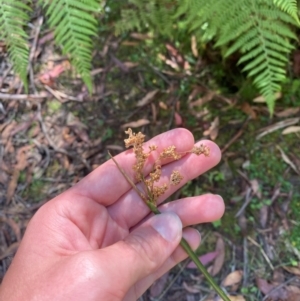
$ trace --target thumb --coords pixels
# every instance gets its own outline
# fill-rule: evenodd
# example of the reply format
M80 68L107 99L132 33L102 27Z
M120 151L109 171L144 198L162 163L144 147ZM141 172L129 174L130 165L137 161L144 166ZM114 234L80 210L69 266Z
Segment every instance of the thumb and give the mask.
M153 216L140 226L133 231L125 240L117 242L117 243L104 249L109 252L110 264L109 275L105 275L112 278L113 283L118 283L120 290L125 293L138 281L159 269L170 256L179 244L182 236L182 224L180 218L174 213L169 212Z

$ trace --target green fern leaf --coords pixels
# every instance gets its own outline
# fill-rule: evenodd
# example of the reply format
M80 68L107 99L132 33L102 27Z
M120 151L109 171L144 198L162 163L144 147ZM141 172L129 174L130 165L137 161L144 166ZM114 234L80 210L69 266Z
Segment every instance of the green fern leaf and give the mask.
M21 0L0 0L0 39L5 41L7 45L8 51L9 56L12 62L14 70L20 77L24 84L26 91L28 91L27 75L27 71L29 56L29 52L28 37L27 33L23 29L26 25L29 19L30 6L26 4ZM29 4L32 2L28 1L26 2Z
M46 9L46 14L50 27L54 27L55 40L62 48L63 54L69 54L71 59L72 64L76 70L81 76L84 82L87 86L90 92L92 91L92 82L90 74L91 69L92 53L93 45L92 36L95 36L97 32L97 21L94 14L97 13L101 10L101 6L97 0L47 0L43 2Z
M273 0L275 5L276 5L281 8L281 9L289 14L295 19L298 24L300 24L298 14L297 0Z
M139 30L146 28L155 29L162 34L164 28L162 20L169 20L170 16L176 25L178 21L200 40L206 42L213 39L217 40L215 46L222 47L226 57L238 51L242 55L239 61L243 66L243 70L250 76L262 95L266 98L271 114L274 108L275 93L279 91L281 82L285 79L286 65L288 61L287 57L293 48L291 41L297 38L291 27L299 24L297 13L296 0L216 0L212 1L202 0L174 0L170 2L177 8L169 10L164 10L171 5L169 0L128 0L129 5L124 12L124 17L121 30L125 31L135 28Z
M272 115L275 102L275 94L280 88L280 84L285 78L287 58L286 56L293 48L290 39L298 39L292 31L289 24L294 24L292 17L279 10L273 5L272 0L258 0L254 1L248 0L244 0L242 5L247 7L247 11L237 4L227 14L228 21L220 30L217 46L221 46L233 42L227 50L224 56L228 56L237 51L241 52L242 56L237 64L245 64L243 71L246 71L267 101L269 109Z

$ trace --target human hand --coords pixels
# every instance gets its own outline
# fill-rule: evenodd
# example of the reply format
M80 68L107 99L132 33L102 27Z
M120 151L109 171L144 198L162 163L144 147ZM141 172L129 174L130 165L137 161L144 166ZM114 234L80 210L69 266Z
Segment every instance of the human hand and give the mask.
M159 206L162 215L151 216L147 207L127 182L112 160L109 160L87 176L73 187L42 206L30 221L20 246L0 288L0 300L10 301L45 300L57 301L61 300L80 301L100 300L117 301L124 300L128 301L135 300L158 278L188 256L179 245L182 234L195 250L201 241L197 230L187 227L194 224L214 221L223 215L224 205L221 196L209 194L182 199ZM173 169L180 171L184 178L178 187L171 186L159 201L160 203L186 182L207 171L218 163L221 155L218 147L211 141L200 141L210 148L210 156L206 157L187 154L177 161L169 162L162 167L161 182L166 182ZM175 129L160 135L147 142L145 146L154 144L158 146L158 152L171 145L175 145L178 152L184 153L192 149L194 142L192 134L184 129ZM130 149L114 157L133 180L134 172L132 168L136 158ZM146 160L145 175L149 173L155 160L155 153Z

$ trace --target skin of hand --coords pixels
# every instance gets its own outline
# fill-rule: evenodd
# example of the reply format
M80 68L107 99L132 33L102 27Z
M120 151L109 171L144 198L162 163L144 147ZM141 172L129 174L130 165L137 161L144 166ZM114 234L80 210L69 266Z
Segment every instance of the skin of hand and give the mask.
M188 227L195 224L209 222L219 219L224 214L224 204L221 196L209 194L181 199L159 206L163 214L153 216L147 207L130 186L113 162L109 160L68 190L45 204L38 210L29 223L18 250L0 286L0 300L10 301L53 300L88 301L95 300L118 301L122 300L129 301L137 300L153 282L188 256L179 245L182 234L195 250L200 244L200 235L197 230ZM202 174L220 162L221 153L217 145L210 141L200 141L210 148L210 157L187 154L177 161L168 161L162 167L161 183L165 183L173 170L179 170L185 179L177 186L171 186L159 201L159 204L188 181ZM145 143L145 147L155 144L158 152L171 145L175 145L178 152L183 153L192 149L194 142L193 134L184 129L175 129L157 136ZM114 157L131 178L134 179L133 165L136 161L132 150L128 150ZM148 159L145 168L145 176L149 173L157 155L153 153Z

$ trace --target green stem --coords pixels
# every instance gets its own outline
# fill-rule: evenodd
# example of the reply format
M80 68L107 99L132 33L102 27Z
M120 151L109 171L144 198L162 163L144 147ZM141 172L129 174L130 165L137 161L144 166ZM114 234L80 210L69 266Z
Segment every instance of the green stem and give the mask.
M180 244L195 264L199 270L204 275L206 279L209 283L224 301L230 301L230 300L223 290L222 290L214 280L205 267L201 262L186 240L183 237L180 242ZM147 201L146 203L150 210L155 214L159 214L161 213L158 209L151 201Z

